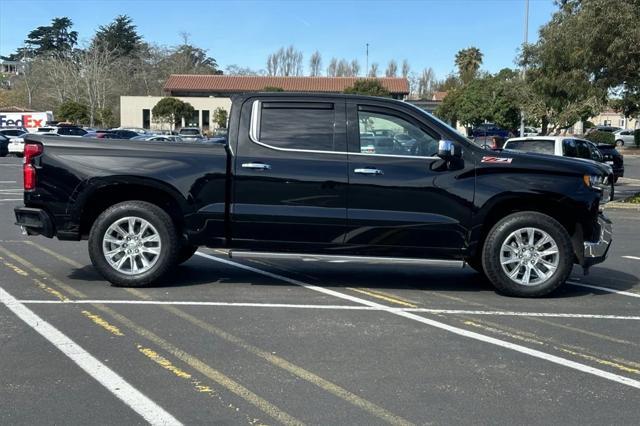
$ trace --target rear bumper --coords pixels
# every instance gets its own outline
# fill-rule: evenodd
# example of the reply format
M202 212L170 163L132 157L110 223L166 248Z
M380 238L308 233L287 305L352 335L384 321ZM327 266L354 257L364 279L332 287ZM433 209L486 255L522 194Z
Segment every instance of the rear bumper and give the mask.
M16 207L14 211L16 218L16 224L24 229L30 235L42 235L48 238L52 238L55 233L55 228L54 223L49 213L42 209L23 207Z
M612 222L601 213L598 217L598 226L599 230L596 241L584 241L584 248L583 267L587 268L591 266L602 262L606 259L612 240Z

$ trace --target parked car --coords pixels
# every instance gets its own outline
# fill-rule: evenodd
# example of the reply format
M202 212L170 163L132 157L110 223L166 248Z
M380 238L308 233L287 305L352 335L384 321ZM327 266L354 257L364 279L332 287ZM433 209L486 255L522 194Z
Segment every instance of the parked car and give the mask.
M111 130L97 132L97 138L104 139L130 139L134 137L140 136L140 134L136 132L131 130L121 129L115 129Z
M622 128L613 126L597 125L587 130L586 134L593 132L598 131L610 133L614 133L617 131L622 130L620 129Z
M573 137L559 136L537 136L539 137L513 138L507 140L504 146L504 150L518 151L567 157L594 162L603 163L608 171L608 181L612 187L616 179L611 165L607 164L602 154L595 144L590 141ZM610 196L613 197L613 191Z
M184 142L180 136L172 135L141 135L131 138L131 140L157 141L166 142Z
M12 127L10 128L4 128L0 129L0 134L8 137L12 137L19 136L29 132L23 127Z
M24 147L24 137L29 133L22 133L22 134L9 138L8 149L8 154L12 154L21 157L23 153Z
M8 155L9 153L8 147L9 143L9 138L6 136L0 133L0 157L4 157Z
M178 135L185 141L191 142L200 140L205 139L201 132L199 128L191 127L186 127L179 130Z
M480 125L473 128L471 136L472 138L492 136L497 136L501 137L505 139L509 137L513 136L513 133L507 129L503 129L496 125L492 123L485 123Z
M67 240L87 239L90 258L97 271L114 285L136 287L154 282L178 264L190 258L200 245L233 250L233 258L257 251L353 256L455 259L464 261L488 277L498 290L509 295L533 297L550 293L568 278L575 262L587 268L606 259L611 241L611 224L599 207L609 200L608 169L600 163L512 151L488 152L477 147L445 123L411 104L391 99L337 94L296 94L288 93L242 94L232 100L228 144L173 144L115 141L105 144L96 141L28 135L25 148L24 175L24 206L15 208L16 222L29 233ZM387 128L412 136L418 149L404 155L362 153L364 123L374 129Z
M38 128L35 134L57 134L61 136L69 136L80 137L85 136L88 132L80 127L64 125L65 126L51 126Z
M619 177L624 177L624 158L614 146L607 144L601 144L596 147L601 153L606 164L608 164L612 167L614 176L614 184L618 181Z
M626 129L621 129L614 132L613 131L615 143L616 146L621 147L627 145L634 145L634 130Z
M530 136L538 136L540 132L540 129L535 128L531 127L525 127L524 130L524 135L525 137Z

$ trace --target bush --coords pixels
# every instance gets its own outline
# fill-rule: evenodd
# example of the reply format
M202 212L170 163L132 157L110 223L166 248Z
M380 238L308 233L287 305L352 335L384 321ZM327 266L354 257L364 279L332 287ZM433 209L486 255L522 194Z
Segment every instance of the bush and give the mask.
M640 129L638 129L634 131L634 142L636 146L640 148Z
M594 131L585 136L585 140L586 139L596 144L606 144L615 145L615 138L613 133L598 131Z

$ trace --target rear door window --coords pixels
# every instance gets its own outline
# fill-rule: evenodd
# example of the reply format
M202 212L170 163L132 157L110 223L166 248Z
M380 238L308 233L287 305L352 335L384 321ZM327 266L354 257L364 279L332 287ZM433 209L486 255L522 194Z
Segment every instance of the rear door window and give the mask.
M261 107L260 127L258 137L259 142L275 147L288 149L320 151L336 151L334 129L336 117L334 104L329 102L298 103L294 102L264 102Z
M523 140L509 141L507 144L506 149L535 153L538 153L554 155L555 151L555 141L552 139L533 139L529 140Z

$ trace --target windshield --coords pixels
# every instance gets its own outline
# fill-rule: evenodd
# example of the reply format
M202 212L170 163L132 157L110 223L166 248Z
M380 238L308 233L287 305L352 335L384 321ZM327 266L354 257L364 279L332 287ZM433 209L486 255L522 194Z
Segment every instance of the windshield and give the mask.
M505 144L505 149L513 150L536 153L549 154L553 155L555 152L555 140L541 139L539 140L524 140L508 141L506 145Z

